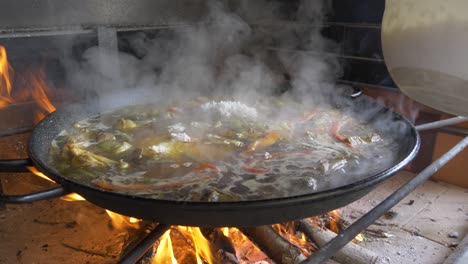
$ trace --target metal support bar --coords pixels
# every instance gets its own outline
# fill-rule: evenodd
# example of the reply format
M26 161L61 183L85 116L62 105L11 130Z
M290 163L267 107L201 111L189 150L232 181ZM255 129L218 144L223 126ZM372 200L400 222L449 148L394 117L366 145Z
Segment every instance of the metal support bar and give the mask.
M28 159L13 159L3 160L4 159L0 160L0 172L30 172L27 167L29 166L33 166L32 160Z
M457 117L446 119L419 125L415 127L417 131L422 131L431 129L440 128L445 126L452 125L468 121L468 117L457 116Z
M437 160L430 165L420 173L378 205L371 210L369 212L347 228L339 233L335 238L330 241L316 252L309 258L300 264L314 264L321 263L330 258L339 250L353 239L357 235L368 227L405 197L417 187L428 179L437 171L461 151L468 145L468 137L465 138Z
M30 132L31 131L33 130L33 125L28 125L26 126L19 127L15 128L12 128L3 130L0 130L0 137L12 136L13 135Z
M133 264L137 262L153 245L170 227L170 225L163 224L159 224L156 228L149 233L147 237L146 237L137 245L135 249L125 256L119 261L119 264Z
M25 195L10 195L0 194L0 202L10 204L20 204L29 203L42 200L54 198L63 196L64 195L71 193L72 192L68 190L63 187L58 187L49 190L37 192Z

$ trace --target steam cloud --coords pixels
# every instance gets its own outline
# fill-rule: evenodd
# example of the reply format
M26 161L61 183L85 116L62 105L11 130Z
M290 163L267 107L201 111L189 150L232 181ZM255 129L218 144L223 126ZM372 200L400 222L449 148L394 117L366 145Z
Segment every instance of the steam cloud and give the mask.
M146 34L141 32L123 38L132 51L131 53L121 52L117 53L97 47L90 48L84 52L80 61L71 61L67 62L70 84L83 90L92 98L99 98L101 104L125 104L147 100L151 101L169 97L191 97L201 95L226 95L245 100L286 91L289 95L299 98L306 98L314 102L323 102L333 91L336 79L341 75L341 68L336 57L326 55L328 51L337 49L337 44L323 37L320 32L320 26L330 6L330 1L300 1L297 9L290 16L295 17L298 23L308 23L306 27L292 24L285 27L279 25L272 27L261 21L280 21L284 18L283 3L262 0L258 1L241 1L232 8L224 1L208 1L208 12L199 23L164 29L153 39L148 38ZM293 49L302 49L309 52L291 53Z

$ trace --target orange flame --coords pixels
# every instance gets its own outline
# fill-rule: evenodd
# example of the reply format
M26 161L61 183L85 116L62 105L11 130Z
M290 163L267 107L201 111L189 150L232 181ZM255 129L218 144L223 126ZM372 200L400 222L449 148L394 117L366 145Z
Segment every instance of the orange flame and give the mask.
M170 236L170 230L169 230L165 232L165 234L161 237L160 242L160 243L156 251L156 254L152 261L152 264L178 264L173 252L172 244Z
M63 196L59 199L66 201L85 201L85 198L84 198L78 194L74 193L72 193L65 196Z
M46 93L47 87L45 80L45 75L44 70L40 69L32 74L25 74L25 85L28 86L23 93L18 96L12 97L12 86L13 88L12 76L14 72L8 61L6 49L0 45L0 109L5 107L10 104L18 102L32 99L36 101L40 109L36 115L35 120L36 123L42 119L48 114L56 110L56 109L50 101Z
M340 215L338 210L334 210L328 213L328 214L330 218L329 225L329 229L334 232L338 234L341 230L340 226L339 226L338 222L340 218ZM361 233L360 232L353 240L353 242L358 243L364 241L364 235Z
M302 233L291 232L291 230L289 230L284 226L280 224L271 225L278 233L292 244L296 246L303 252L305 256L310 256L311 253L313 249L313 245L307 240L306 236Z
M36 169L35 167L29 166L28 165L27 169L37 176L38 176L48 181L55 183L55 181L54 181L45 175L41 172Z
M11 95L11 91L12 87L10 75L13 72L8 62L6 50L3 46L0 45L0 108L1 108L10 103L14 101L12 100Z
M195 249L195 254L197 262L197 264L203 264L207 262L209 264L213 264L213 258L214 260L210 247L210 242L204 237L199 228L195 227L189 227L179 226L178 228L184 233L189 234L191 237L193 241ZM206 262L203 261L205 260Z
M340 231L340 227L338 225L339 214L337 210L334 210L328 213L331 219L330 218L329 229L332 231L336 233L339 233Z
M124 216L109 210L105 210L106 212L109 216L114 227L119 229L130 228L138 228L138 224L141 220L131 217Z
M55 111L56 109L50 101L45 91L46 91L47 86L45 82L45 75L44 70L40 69L37 74L31 75L29 79L31 86L31 95L38 105L41 110L36 113L35 119L36 124L37 123L44 118L47 114Z
M224 236L229 237L229 228L227 227L222 227L221 230Z
M61 197L60 199L67 201L81 201L85 200L83 197L78 194L74 193L72 193ZM38 176L48 181L55 183L55 181L54 181L39 171L34 167L30 166L28 166L27 169L37 176Z

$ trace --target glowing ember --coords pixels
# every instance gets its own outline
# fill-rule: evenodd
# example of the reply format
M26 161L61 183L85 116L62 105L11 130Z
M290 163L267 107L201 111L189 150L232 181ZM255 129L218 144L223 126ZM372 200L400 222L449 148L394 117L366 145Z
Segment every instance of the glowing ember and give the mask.
M119 229L130 228L138 228L140 224L138 224L141 220L131 217L124 216L113 212L109 210L105 210L111 219L112 222L112 226Z
M174 256L171 239L170 236L170 230L169 230L161 237L159 245L157 249L156 254L152 261L152 264L176 264L178 263L175 257Z
M341 232L340 231L340 228L338 224L339 214L337 210L332 210L334 211L329 212L330 219L329 224L329 229L334 232L337 233Z
M287 225L275 224L276 225L272 225L272 226L277 232L291 243L299 248L305 256L310 256L310 255L314 248L312 244L308 241L304 234L299 232L295 232L293 229L295 228L289 228L292 230L288 230Z
M342 229L339 223L340 219L341 219L339 214L338 210L334 210L328 213L329 217L329 226L328 228L332 231L338 234L341 230ZM364 241L364 238L363 234L359 233L353 240L353 242L358 243Z
M45 80L45 74L43 70L39 69L33 73L25 74L23 77L25 81L24 85L28 85L22 91L22 92L13 97L12 94L13 81L12 76L14 72L8 61L6 50L3 46L0 46L0 109L5 107L10 104L32 100L36 101L40 109L36 114L35 120L36 124L48 114L56 110L50 101L47 95L47 86Z

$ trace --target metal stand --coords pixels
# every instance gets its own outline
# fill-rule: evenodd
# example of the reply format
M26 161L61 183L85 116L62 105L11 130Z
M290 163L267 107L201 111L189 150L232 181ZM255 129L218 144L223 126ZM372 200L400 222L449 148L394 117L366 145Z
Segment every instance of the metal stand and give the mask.
M429 123L416 126L416 130L418 131L422 131L432 129L438 128L446 126L460 123L468 121L468 117L457 116L457 117L441 120Z
M321 263L329 259L346 244L350 242L353 238L372 224L411 192L428 179L449 161L468 146L468 137L466 137L441 157L430 165L414 178L404 185L382 202L346 229L342 231L333 239L326 244L301 264L314 264ZM468 118L464 117L457 117L421 125L415 128L419 131L433 129L468 121Z
M139 259L143 257L144 255L153 245L170 227L170 225L163 224L159 224L156 228L147 235L136 247L119 261L119 264L132 264L136 263Z

